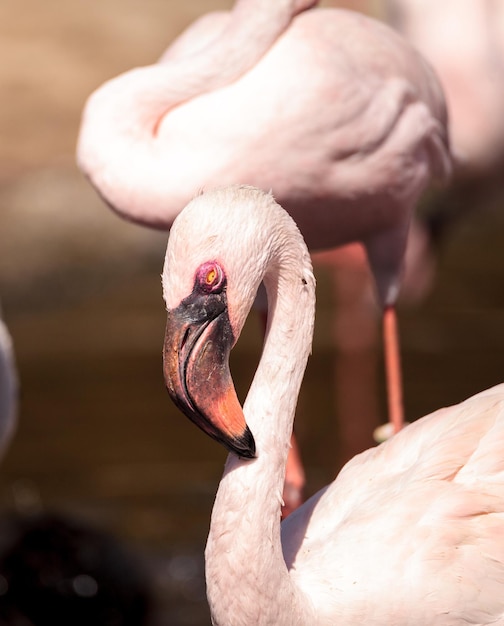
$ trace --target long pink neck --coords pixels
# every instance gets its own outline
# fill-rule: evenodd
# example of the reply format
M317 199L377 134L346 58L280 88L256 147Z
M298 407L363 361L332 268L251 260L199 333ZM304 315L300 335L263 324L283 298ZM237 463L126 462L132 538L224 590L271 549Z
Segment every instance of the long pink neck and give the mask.
M138 112L137 124L143 128L154 128L159 122L160 118L172 108L189 99L229 84L241 76L257 63L284 32L300 9L315 4L310 0L237 0L229 15L229 19L221 34L196 54L175 59L173 63L155 67L157 80L150 74L144 90L136 89L131 94L137 104L144 100L144 106L135 106L134 110Z
M315 285L308 252L296 236L287 253L275 258L265 279L268 296L269 322L262 356L244 406L244 414L256 441L257 458L251 461L229 455L215 501L206 551L207 592L214 624L223 626L241 623L254 624L275 624L279 626L299 626L314 623L310 605L292 581L283 557L280 535L280 507L287 455L297 399L311 345L315 300Z
M283 33L297 13L315 4L315 0L237 0L228 20L197 53L168 56L165 62L129 71L107 82L90 96L83 115L77 151L77 158L80 168L108 203L125 218L156 227L169 228L173 220L195 190L177 181L170 181L170 163L162 151L166 149L165 140L156 146L156 135L161 122L170 111L195 97L233 82L253 67Z

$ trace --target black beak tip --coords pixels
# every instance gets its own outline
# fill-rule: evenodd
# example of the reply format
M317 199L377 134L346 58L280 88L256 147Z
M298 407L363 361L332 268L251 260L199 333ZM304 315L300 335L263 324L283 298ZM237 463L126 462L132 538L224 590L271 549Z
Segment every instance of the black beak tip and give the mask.
M228 449L242 458L251 459L256 458L256 447L254 438L250 430L247 426L242 435L233 439L232 442L228 442Z

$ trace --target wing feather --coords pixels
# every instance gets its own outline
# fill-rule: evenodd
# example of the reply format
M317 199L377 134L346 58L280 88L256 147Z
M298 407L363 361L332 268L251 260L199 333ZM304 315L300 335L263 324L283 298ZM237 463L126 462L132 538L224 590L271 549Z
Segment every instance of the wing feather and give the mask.
M442 409L416 422L388 441L357 456L345 466L335 481L284 522L282 532L285 558L293 579L312 599L321 615L334 615L336 609L350 623L383 624L406 626L465 624L484 625L504 625L504 385L499 385L454 406Z

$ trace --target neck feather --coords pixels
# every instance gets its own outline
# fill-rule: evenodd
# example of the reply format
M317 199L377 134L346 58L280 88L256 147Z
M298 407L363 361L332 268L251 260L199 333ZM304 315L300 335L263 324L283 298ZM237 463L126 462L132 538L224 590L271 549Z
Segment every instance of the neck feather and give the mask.
M305 624L310 623L307 606L292 582L283 558L280 536L280 510L287 455L297 399L312 341L315 298L315 283L307 250L296 230L296 235L271 263L264 279L268 293L269 321L262 357L244 406L246 420L255 437L258 457L251 461L242 460L233 455L229 456L215 502L206 553L207 581L208 596L215 624Z

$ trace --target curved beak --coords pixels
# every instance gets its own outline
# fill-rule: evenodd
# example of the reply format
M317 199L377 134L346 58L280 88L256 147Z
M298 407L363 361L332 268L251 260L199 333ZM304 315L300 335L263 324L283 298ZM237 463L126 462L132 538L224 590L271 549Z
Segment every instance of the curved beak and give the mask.
M245 421L241 405L238 400L229 369L229 356L234 340L228 313L225 293L208 295L195 291L177 307L168 311L163 357L165 382L171 398L186 416L211 437L239 456L247 458L255 458L255 441Z

